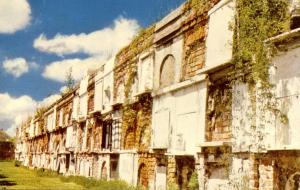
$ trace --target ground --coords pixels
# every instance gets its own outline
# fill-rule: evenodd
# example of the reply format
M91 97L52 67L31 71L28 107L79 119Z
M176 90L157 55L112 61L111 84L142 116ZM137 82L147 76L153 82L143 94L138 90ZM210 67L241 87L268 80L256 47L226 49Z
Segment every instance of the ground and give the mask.
M74 183L65 183L60 180L59 177L41 177L37 176L35 171L22 167L15 167L13 162L5 161L0 161L0 190L7 189L56 189L54 190L61 189L61 190L68 189L76 190L79 189L84 189L83 187Z

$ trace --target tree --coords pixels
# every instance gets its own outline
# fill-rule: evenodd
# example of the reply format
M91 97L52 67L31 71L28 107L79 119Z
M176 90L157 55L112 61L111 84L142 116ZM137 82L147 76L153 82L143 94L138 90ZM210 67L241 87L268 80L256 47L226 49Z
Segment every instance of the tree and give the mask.
M72 67L70 67L68 71L66 73L65 85L66 87L66 92L69 92L74 89L75 85L75 80L72 74Z

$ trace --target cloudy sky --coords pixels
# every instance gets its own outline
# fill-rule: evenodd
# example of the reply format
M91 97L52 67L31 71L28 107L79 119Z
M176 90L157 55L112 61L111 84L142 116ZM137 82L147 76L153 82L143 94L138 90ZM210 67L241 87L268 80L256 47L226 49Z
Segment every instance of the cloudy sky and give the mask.
M5 129L10 135L14 135L16 126L29 114L33 112L38 105L48 104L59 98L59 91L64 85L66 72L71 68L75 79L80 79L87 68L94 68L114 55L119 49L128 44L134 35L142 28L148 26L161 18L173 9L179 6L185 0L0 0L0 115L0 128Z

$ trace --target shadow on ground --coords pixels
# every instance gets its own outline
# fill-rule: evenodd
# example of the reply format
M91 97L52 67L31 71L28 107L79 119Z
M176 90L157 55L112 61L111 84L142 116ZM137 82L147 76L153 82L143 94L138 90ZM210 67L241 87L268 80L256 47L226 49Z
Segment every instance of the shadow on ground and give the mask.
M5 180L1 180L0 182L0 186L13 186L17 184L13 181Z
M0 174L0 179L6 178L8 177L2 174Z

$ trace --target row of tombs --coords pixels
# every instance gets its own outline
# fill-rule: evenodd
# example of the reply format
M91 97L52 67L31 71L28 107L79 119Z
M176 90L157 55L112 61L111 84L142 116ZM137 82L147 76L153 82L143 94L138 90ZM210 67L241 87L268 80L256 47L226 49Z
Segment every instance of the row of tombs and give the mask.
M61 98L51 105L39 108L35 114L22 123L17 130L17 136L15 157L27 167L51 169L65 175L78 175L110 180L121 179L133 185L140 185L151 189L162 190L176 186L180 189L205 189L209 190L222 189L298 189L300 182L300 161L298 157L300 152L299 117L300 65L298 61L300 30L295 29L267 40L282 50L272 57L269 80L274 86L273 92L276 97L272 99L285 115L284 119L277 114L263 108L266 103L262 97L259 84L247 81L247 74L237 76L233 74L234 67L230 64L232 59L234 31L227 26L235 19L236 13L235 0L209 0L205 9L199 12L194 10L192 0L185 3L154 25L144 30L126 47L110 60L87 74L75 87L63 94Z

